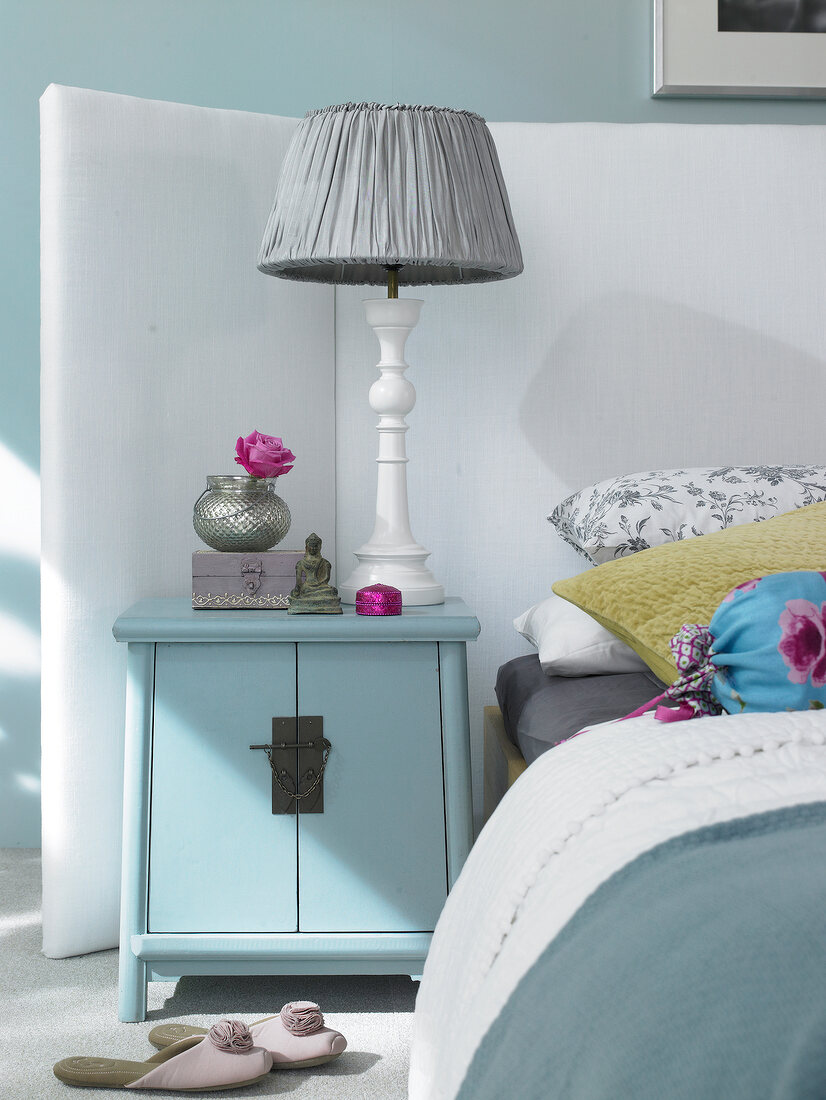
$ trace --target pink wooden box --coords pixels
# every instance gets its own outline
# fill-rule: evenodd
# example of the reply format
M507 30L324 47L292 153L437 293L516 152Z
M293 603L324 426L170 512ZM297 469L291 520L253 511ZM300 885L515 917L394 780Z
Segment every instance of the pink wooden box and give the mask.
M287 609L288 596L295 584L295 566L305 556L303 551L276 550L256 553L221 552L213 550L199 550L192 553L192 605L194 609Z

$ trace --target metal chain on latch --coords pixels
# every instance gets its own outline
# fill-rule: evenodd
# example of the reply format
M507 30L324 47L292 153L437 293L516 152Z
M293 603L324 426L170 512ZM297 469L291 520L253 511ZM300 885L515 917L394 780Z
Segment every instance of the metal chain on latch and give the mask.
M331 742L326 738L322 737L311 741L298 744L290 744L282 743L275 745L262 745L269 761L273 776L277 784L286 796L297 801L306 798L319 787L328 761L331 749ZM273 749L300 749L306 747L313 747L320 742L323 746L323 755L320 769L312 785L301 793L290 791L284 785L281 779L281 775L289 775L285 768L280 773L272 756ZM307 772L312 775L312 768Z

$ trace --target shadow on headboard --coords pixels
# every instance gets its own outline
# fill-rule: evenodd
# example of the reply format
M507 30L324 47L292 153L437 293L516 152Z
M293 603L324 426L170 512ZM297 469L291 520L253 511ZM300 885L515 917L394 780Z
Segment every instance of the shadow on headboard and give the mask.
M545 466L566 482L582 486L619 473L668 467L738 464L765 461L809 463L820 461L824 456L812 453L812 440L818 439L826 398L826 361L721 317L652 297L618 293L590 301L568 319L541 366L528 383L520 407L520 422L530 443ZM551 403L566 409L567 435L547 431L547 409ZM685 333L684 341L674 340L674 333Z

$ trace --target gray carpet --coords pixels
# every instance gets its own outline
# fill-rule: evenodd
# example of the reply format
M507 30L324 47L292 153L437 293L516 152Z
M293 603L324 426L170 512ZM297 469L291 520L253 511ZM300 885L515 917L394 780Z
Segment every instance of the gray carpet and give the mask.
M225 1094L240 1097L292 1096L297 1100L360 1100L405 1098L407 1091L408 1053L416 986L408 977L185 977L176 982L150 983L148 1021L128 1025L117 1021L117 952L109 951L63 960L49 960L41 954L39 852L25 849L0 849L0 1094L4 1100L37 1100L78 1095L103 1096L100 1089L71 1089L54 1079L50 1067L64 1056L87 1055L142 1060L154 1052L145 1038L156 1022L171 1020L208 1025L224 1015L251 1021L276 1012L288 1000L307 999L319 1002L328 1025L342 1032L348 1040L348 1050L337 1061L314 1069L273 1072L265 1082Z

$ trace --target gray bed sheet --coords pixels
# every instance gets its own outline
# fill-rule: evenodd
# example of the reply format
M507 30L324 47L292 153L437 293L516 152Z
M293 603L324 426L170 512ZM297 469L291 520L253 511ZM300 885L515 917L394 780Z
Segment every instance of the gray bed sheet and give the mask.
M496 695L508 735L529 765L546 751L586 726L623 717L664 691L666 686L650 671L574 677L549 676L541 669L538 654L531 654L511 660L499 668L496 683Z

